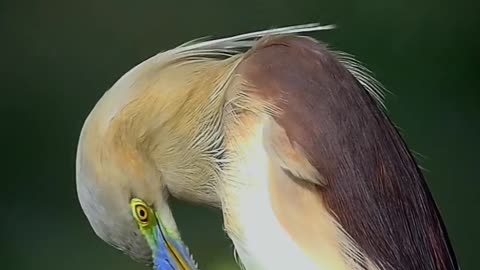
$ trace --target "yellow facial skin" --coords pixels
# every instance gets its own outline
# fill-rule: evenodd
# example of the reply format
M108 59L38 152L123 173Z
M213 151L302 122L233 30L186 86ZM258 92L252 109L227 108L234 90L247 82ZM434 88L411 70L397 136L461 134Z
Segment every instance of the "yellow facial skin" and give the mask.
M175 237L170 236L168 232L161 222L161 221L151 207L141 199L136 198L132 199L130 204L132 213L139 229L147 241L152 251L153 260L155 269L168 270L192 270L197 269L196 264L181 241Z

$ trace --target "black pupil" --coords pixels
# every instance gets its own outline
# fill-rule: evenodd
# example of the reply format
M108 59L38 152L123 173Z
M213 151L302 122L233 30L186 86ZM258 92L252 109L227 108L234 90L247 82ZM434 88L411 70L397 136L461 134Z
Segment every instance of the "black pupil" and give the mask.
M144 209L140 209L139 212L139 214L140 218L144 219L146 215L146 213Z

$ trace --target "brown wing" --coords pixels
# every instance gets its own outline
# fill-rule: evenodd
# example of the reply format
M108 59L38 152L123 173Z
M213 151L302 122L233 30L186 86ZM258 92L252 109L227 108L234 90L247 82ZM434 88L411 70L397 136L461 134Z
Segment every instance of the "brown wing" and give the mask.
M417 164L394 126L373 97L345 65L323 45L309 38L290 36L278 36L261 39L257 46L249 51L237 71L249 86L247 92L251 97L278 108L278 112L272 113L276 128L272 129L266 141L278 141L282 136L286 138L283 143L274 143L277 147L274 152L283 160L283 167L295 176L316 184L315 188L329 210L366 256L386 269L459 269L440 215Z

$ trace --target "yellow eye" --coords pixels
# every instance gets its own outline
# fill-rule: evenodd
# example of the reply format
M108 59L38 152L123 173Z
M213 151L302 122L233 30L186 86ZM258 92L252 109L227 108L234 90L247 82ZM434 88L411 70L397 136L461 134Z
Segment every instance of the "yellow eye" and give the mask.
M148 209L143 205L136 205L135 208L135 212L137 217L139 221L143 223L147 223L148 221Z
M146 226L150 224L152 219L152 212L149 206L142 200L136 198L132 199L131 204L132 213L135 218L139 224L139 225Z

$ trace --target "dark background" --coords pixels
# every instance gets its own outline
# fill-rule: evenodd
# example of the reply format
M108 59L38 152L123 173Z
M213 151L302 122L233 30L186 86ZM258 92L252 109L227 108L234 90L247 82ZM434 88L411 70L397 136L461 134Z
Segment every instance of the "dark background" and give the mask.
M123 74L139 62L157 53L194 38L210 35L218 37L273 27L312 22L333 23L340 27L336 30L313 35L336 48L356 55L393 94L388 96L387 103L391 117L400 128L410 147L419 154L419 162L426 170L425 174L445 220L462 269L480 269L477 263L480 221L480 182L478 170L480 101L478 92L479 26L478 8L466 0L452 1L439 0L287 1L159 1L92 0L76 1L54 0L0 1L1 138L1 211L2 215L0 269L147 269L102 242L93 232L82 212L76 197L74 164L77 140L83 121L99 97ZM198 260L202 269L239 269L233 264L231 244L222 231L221 215L215 210L176 204L174 212L184 237Z

